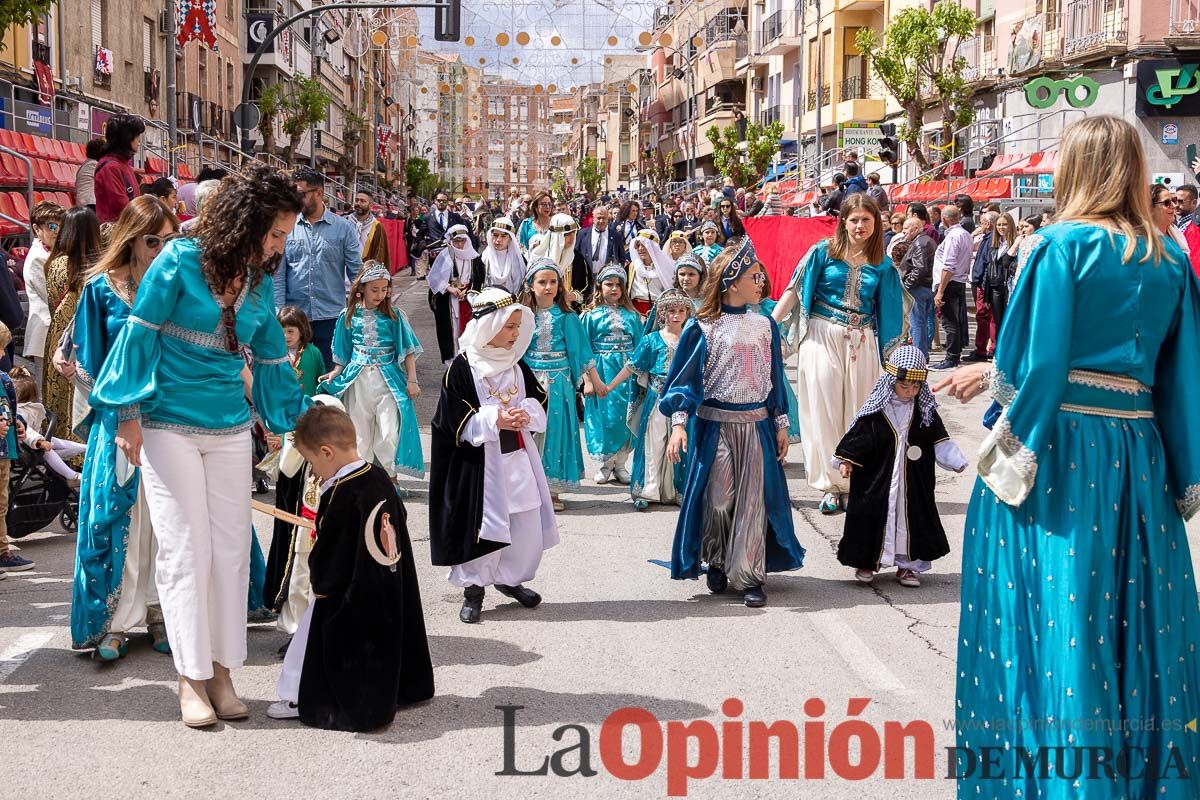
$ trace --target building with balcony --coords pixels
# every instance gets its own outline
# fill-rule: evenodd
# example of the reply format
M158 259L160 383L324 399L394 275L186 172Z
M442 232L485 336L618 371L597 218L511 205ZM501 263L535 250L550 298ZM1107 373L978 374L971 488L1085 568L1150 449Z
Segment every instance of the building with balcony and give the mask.
M666 7L656 18L655 34L659 42L650 53L650 67L655 85L646 108L649 144L661 153L672 153L677 180L687 178L688 164L694 164L696 176L715 175L711 143L707 137L707 130L735 124L739 114L746 114L746 81L738 72L739 58L744 57L750 13L744 0L721 0L717 2L691 3Z
M474 162L475 170L468 176L466 192L499 199L507 196L510 191L532 194L549 186L551 159L558 145L551 109L552 96L539 85L529 85L484 74L479 85L478 99L480 110L479 153Z

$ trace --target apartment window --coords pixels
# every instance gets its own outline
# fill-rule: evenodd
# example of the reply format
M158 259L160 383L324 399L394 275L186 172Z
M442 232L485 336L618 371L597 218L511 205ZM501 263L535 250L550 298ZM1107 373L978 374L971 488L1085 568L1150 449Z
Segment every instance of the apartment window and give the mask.
M91 0L91 14L92 28L93 48L104 47L107 40L105 25L106 21L106 0Z
M145 72L151 72L154 68L153 47L153 43L155 36L155 25L154 21L147 19L143 19L143 34L142 38L143 50L143 68Z

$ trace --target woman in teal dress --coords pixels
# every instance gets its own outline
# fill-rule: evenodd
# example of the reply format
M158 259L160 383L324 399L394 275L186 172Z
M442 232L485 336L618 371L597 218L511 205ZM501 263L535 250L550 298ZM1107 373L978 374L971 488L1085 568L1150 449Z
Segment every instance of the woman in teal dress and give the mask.
M359 453L366 459L376 461L393 476L399 473L422 479L424 475L424 459L413 399L420 392L415 377L415 360L423 351L407 318L390 304L390 275L385 265L369 260L350 289L349 306L337 319L332 347L335 369L323 378L316 392L341 399L355 424Z
M289 362L285 340L274 310L272 276L303 203L291 179L267 167L249 166L225 178L206 206L194 237L169 241L144 275L132 310L98 374L89 400L92 408L118 413L117 445L132 466L140 466L157 545L155 577L179 682L179 707L185 725L205 728L220 719L243 719L250 711L236 695L230 672L246 660L246 602L249 584L252 518L247 492L251 476L251 413L243 393L243 342L253 354L253 407L268 430L280 435L293 429L298 416L309 406Z
M146 623L154 649L167 654L170 650L154 577L153 532L139 469L123 467L116 441L119 414L110 410L90 410L75 431L89 445L81 473L78 534L71 607L72 648L93 649L99 659L111 662L127 652L127 636L131 629ZM77 393L86 394L127 321L139 284L166 237L178 228L177 221L157 198L137 198L124 208L113 231L108 251L92 270L79 295L74 318L71 353L55 353L54 363L63 373L73 373ZM158 245L152 249L143 237Z
M563 510L556 490L578 486L583 476L584 467L575 392L586 376L600 399L608 393L596 370L595 360L584 328L577 315L570 310L557 263L546 258L536 258L530 264L526 273L526 287L521 300L535 312L535 331L533 342L523 358L546 390L548 425L545 434L535 434L535 441L541 450L542 461L556 510Z
M1150 217L1145 159L1138 135L1127 122L1102 115L1073 124L1063 138L1054 182L1060 222L1031 235L1019 250L1015 285L997 344L990 391L1003 410L979 452L979 476L967 513L963 554L956 707L958 747L979 757L986 746L1005 780L983 779L979 768L959 779L959 798L1200 798L1200 738L1185 726L1197 716L1196 692L1200 689L1200 612L1184 522L1200 508L1200 427L1195 424L1195 398L1200 395L1200 288L1182 251L1155 230ZM943 383L964 400L982 389L984 368L964 369ZM1051 776L1017 770L1023 755L1036 762L1039 752L1050 752ZM1116 774L1092 767L1093 750Z
M597 275L597 303L581 317L581 321L596 360L596 369L602 381L609 382L629 363L629 358L641 339L643 325L640 317L632 307L627 290L628 274L624 267L611 263ZM605 484L612 480L622 484L629 484L630 474L625 465L630 449L630 434L626 421L631 397L629 387L623 387L602 398L593 393L585 395L585 437L588 453L602 465L594 480L597 484Z

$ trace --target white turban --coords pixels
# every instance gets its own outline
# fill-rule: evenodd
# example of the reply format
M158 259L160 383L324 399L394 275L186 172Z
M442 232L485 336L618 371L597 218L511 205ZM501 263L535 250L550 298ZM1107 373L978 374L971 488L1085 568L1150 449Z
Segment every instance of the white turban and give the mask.
M490 284L500 286L515 294L519 291L524 278L525 261L515 240L515 227L508 217L501 217L494 220L489 230L489 242L481 256L487 272L487 279ZM510 243L507 249L500 251L494 249L490 241L490 234L495 231L499 231L509 236Z
M470 283L471 262L480 255L469 241L469 231L465 225L458 224L452 226L447 230L444 241L446 246L438 256L427 277L430 289L436 294L444 293L453 277L463 278L465 273L466 282ZM468 236L467 245L463 248L454 248L453 239L457 236Z
M575 219L569 214L555 214L551 219L550 228L536 248L531 247L531 253L535 256L544 256L556 262L564 273L570 270L574 257L574 248L566 246L566 237L569 233L579 231L579 226Z

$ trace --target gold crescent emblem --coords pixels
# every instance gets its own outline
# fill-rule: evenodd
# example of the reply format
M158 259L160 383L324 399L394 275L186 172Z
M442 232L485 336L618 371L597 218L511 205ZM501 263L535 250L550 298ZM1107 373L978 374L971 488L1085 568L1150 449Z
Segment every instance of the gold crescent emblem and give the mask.
M395 530L391 523L389 514L385 512L380 521L379 536L375 534L375 521L380 509L386 501L380 501L370 513L364 529L364 539L369 555L380 565L390 567L394 573L395 564L399 562L401 555L398 549Z

